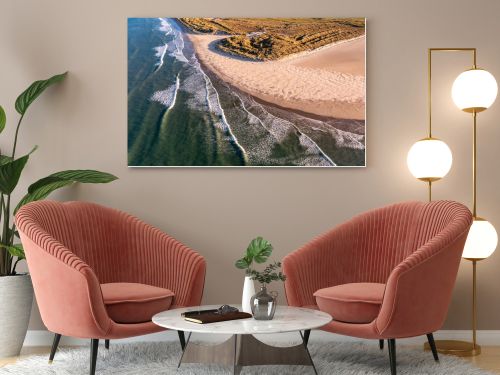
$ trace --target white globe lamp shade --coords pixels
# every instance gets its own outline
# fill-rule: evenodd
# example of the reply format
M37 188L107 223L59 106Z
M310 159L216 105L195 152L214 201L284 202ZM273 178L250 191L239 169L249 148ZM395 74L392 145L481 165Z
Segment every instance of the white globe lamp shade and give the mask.
M493 225L488 221L482 218L476 217L478 218L474 218L473 223L469 231L462 256L463 258L470 259L484 259L489 257L496 249L498 242L498 235Z
M480 112L490 107L494 102L497 96L498 90L497 82L492 74L482 69L471 69L460 74L455 80L452 87L452 98L456 106L462 110L468 112Z
M436 181L444 177L450 171L452 164L452 154L450 148L441 140L434 138L427 138L416 142L410 149L407 156L407 164L410 171L415 178L425 181Z

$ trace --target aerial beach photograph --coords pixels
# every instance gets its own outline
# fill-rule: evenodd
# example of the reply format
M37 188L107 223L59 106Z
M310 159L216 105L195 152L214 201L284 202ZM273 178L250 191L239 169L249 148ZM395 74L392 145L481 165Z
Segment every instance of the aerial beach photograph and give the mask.
M365 57L365 18L177 18L129 18L128 23L128 166L287 166L326 167L365 165Z

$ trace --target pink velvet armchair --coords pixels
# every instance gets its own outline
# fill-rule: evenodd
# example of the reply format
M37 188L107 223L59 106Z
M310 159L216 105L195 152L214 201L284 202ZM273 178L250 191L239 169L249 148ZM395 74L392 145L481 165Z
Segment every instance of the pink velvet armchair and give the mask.
M53 360L61 335L91 339L90 375L95 373L96 361L99 339L105 339L105 348L109 349L109 340L153 333L164 330L151 321L152 315L170 308L199 305L202 299L206 266L204 258L195 252L159 230L123 212L86 202L70 202L41 201L28 204L21 208L16 216L16 223L24 247L37 301L43 322L55 335L49 361ZM179 332L180 343L184 347L184 334Z
M449 201L436 201L431 203L407 202L389 206L364 213L318 237L298 250L285 257L283 261L284 272L287 276L285 287L288 303L292 306L315 308L330 313L334 320L321 329L334 333L368 339L378 339L383 350L383 340L388 339L391 374L396 375L396 360L395 339L427 335L436 362L438 358L432 333L439 329L445 320L463 249L472 219L470 211L461 204Z

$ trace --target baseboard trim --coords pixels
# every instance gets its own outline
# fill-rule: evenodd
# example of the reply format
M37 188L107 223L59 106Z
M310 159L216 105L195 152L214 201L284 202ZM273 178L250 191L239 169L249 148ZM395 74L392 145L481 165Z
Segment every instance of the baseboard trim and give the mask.
M165 341L178 341L177 334L171 330L159 333L112 341L121 343ZM53 339L53 334L45 330L29 330L24 342L24 346L50 346ZM311 335L311 340L326 341L355 342L372 342L375 340L366 340L328 333L323 331L313 331ZM471 331L467 330L441 330L434 334L435 340L460 340L471 341ZM477 334L478 343L482 345L500 345L500 330L479 330ZM263 341L286 342L297 341L299 336L295 333L284 333L273 335L259 335ZM61 338L61 345L70 346L74 346L87 345L89 340L67 337ZM412 338L401 340L405 343L410 344L423 344L426 340L425 336ZM209 341L218 341L224 338L221 335L214 339L210 337L204 337L201 335L197 336L200 340Z

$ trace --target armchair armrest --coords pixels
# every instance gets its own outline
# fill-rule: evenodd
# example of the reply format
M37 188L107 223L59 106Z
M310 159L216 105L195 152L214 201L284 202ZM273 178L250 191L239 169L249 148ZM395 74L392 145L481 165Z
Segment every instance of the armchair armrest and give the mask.
M29 236L20 228L19 233L24 246L30 272L35 288L35 294L42 318L44 323L50 331L64 335L83 338L94 338L104 336L110 328L112 323L105 309L99 282L96 276L89 266L58 242L32 226L28 226Z
M446 317L463 249L469 229L469 225L463 232L452 240L444 232L437 236L417 250L397 266L389 276L381 309L376 321L376 329L382 336L392 338L417 336L430 333L440 329Z

